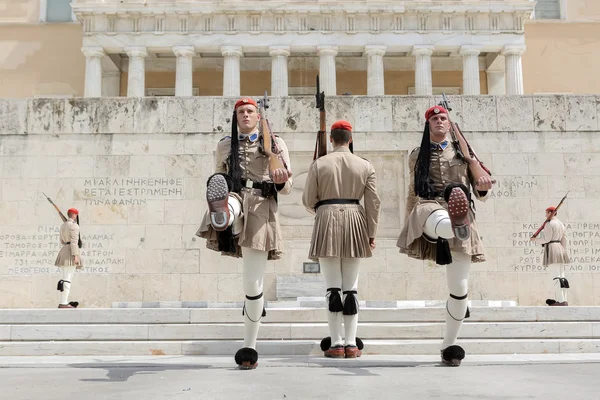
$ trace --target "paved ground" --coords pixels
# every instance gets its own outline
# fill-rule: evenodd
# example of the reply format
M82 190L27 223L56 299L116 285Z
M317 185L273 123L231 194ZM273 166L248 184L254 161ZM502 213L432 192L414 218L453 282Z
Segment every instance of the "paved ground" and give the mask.
M1 398L14 400L127 399L141 400L156 399L345 399L562 399L596 399L600 397L597 380L600 373L600 354L552 354L548 355L469 356L460 368L441 367L434 356L369 356L354 360L332 360L314 357L261 358L259 368L253 371L240 371L234 368L232 357L185 356L143 357L0 357Z

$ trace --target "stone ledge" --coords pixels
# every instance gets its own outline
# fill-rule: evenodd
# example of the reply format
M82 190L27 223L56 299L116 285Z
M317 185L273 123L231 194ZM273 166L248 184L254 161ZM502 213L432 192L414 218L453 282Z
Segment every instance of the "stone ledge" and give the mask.
M135 98L120 97L93 99L30 99L22 100L0 99L0 135L30 134L82 134L165 133L169 134L190 133L228 133L230 129L231 110L235 99L220 97L164 98ZM535 131L595 131L599 130L598 115L599 102L596 96L555 95L517 96L449 96L452 108L452 117L465 132L480 131L530 132ZM439 102L439 96L328 96L325 102L331 113L330 117L351 119L357 133L410 131L421 132L423 128L423 113L426 108ZM312 96L273 98L267 115L276 133L311 133L317 130L318 116L314 107Z

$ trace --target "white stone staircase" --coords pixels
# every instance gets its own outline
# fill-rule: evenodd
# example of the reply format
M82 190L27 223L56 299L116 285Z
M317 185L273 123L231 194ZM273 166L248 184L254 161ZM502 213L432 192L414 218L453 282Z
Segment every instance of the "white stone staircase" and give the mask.
M0 356L37 355L231 355L240 347L243 334L243 321L240 308L114 308L110 309L8 309L0 310ZM469 354L496 354L577 353L600 352L600 307L471 307L471 316L462 327L460 343ZM444 307L394 308L366 308L361 309L358 334L365 342L365 354L404 355L435 354L438 350L444 327ZM328 334L325 308L269 308L259 332L258 352L264 355L320 355L319 341Z

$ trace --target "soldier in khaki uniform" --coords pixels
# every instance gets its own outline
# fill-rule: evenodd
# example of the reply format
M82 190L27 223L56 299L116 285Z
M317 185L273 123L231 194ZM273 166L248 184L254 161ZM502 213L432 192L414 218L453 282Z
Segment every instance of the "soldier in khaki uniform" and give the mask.
M196 235L206 239L208 248L232 257L243 257L243 286L246 297L243 313L245 320L244 346L235 354L235 359L240 369L252 369L257 366L258 354L255 349L260 320L265 314L263 292L263 279L267 261L281 258L283 247L277 200L278 195L290 193L292 188L291 167L288 150L283 140L276 136L271 150L282 160L285 167L269 172L269 158L264 154L262 133L259 133L260 116L256 102L249 98L244 98L235 103L232 121L232 135L221 140L217 145L215 174L209 177L207 184L208 211Z
M471 262L480 262L485 261L482 244L475 221L475 215L471 206L471 189L477 200L486 201L492 185L490 177L483 177L477 182L471 177L467 162L459 157L449 138L450 125L447 110L440 106L433 106L425 112L426 123L420 148L414 149L409 158L410 181L406 212L407 217L397 244L401 252L413 258L424 260L432 260L441 265L449 265L446 269L448 288L450 292L446 307L446 327L441 349L442 361L445 365L458 366L465 355L464 350L455 344L463 320L468 314L467 302L468 276Z
M330 138L335 151L314 161L309 170L303 195L303 205L312 213L316 214L309 254L310 259L318 259L323 268L329 302L328 323L331 337L322 340L321 347L326 357L341 358L355 358L361 355L362 343L356 336L358 317L358 309L357 290L360 259L371 257L374 248L380 208L380 201L376 188L376 178L374 169L370 162L351 153L352 127L347 121L338 121L332 125ZM342 340L342 313L345 330L345 344ZM358 203L364 197L364 207Z
M570 287L568 281L565 277L565 264L571 263L566 248L567 243L566 236L566 229L563 223L556 217L556 207L550 206L545 210L546 216L546 220L549 220L536 238L531 238L532 241L543 246L543 265L546 266L558 265L558 275L552 280L555 280L555 286L559 286L555 289L556 299L547 299L546 302L549 306L568 306L566 290Z
M63 277L58 283L57 290L61 291L61 299L58 308L75 308L80 304L77 302L69 302L68 299L72 281L75 271L82 268L82 262L80 254L80 244L79 213L77 209L71 207L67 213L68 219L61 225L59 237L62 247L58 254L54 265L62 268Z

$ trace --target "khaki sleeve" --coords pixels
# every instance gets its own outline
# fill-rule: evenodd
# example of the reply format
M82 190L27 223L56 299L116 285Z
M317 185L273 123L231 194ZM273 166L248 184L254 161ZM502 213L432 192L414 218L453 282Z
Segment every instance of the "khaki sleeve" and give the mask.
M302 200L304 207L312 214L316 213L315 207L319 200L318 193L318 178L317 161L314 161L311 165L308 172L306 179L305 186L303 193Z
M380 212L380 199L377 193L376 177L374 167L369 162L368 175L366 181L364 196L364 206L366 215L368 232L370 238L375 238L377 230Z
M71 254L72 256L79 255L80 255L80 250L78 246L79 234L80 230L78 225L72 222L69 226L70 246Z
M217 146L216 152L216 156L215 173L227 173L227 159L230 152L231 142L225 139L219 142Z
M288 171L292 172L291 161L290 162L289 152L284 140L279 137L276 137L276 141L278 148L280 151L280 156L284 162L287 167ZM289 177L288 181L282 185L276 185L277 189L280 194L286 195L291 193L293 186L293 178Z
M491 190L487 191L483 191L481 192L476 189L475 184L475 180L471 173L469 168L467 166L467 171L470 184L472 189L472 192L477 200L484 202L489 198L491 191Z

